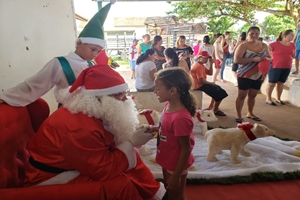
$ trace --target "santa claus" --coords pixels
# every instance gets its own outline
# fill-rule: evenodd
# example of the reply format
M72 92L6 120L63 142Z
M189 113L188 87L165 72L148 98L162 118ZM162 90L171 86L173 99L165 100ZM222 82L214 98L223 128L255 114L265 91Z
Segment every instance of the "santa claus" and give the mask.
M103 195L110 199L162 199L165 193L164 186L155 180L151 172L141 160L133 147L142 145L154 137L146 125L141 127L136 130L135 128L138 123L137 114L133 100L125 95L129 87L118 73L107 65L96 65L85 70L81 73L70 89L59 90L58 101L64 105L47 118L30 142L28 148L31 157L28 166L26 166L26 176L25 185L30 186L72 183L97 182L103 183L102 189Z

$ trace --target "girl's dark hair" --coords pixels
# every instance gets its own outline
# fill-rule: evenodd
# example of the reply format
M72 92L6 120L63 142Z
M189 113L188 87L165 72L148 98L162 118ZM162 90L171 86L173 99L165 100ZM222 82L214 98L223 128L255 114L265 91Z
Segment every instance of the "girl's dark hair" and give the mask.
M283 37L289 35L287 34L293 33L293 30L287 30L280 32L280 33L277 38L276 41L282 41Z
M162 40L162 37L158 35L156 35L153 40L152 48L154 46L158 43L158 42Z
M203 38L203 43L206 44L210 44L210 37L207 35L206 34Z
M256 26L253 26L249 28L247 32L248 33L253 30L258 30L260 33L260 28Z
M178 56L174 49L172 48L168 48L164 50L165 57L166 55L167 57L172 59L172 65L174 66L178 66L179 60Z
M156 52L152 49L147 49L145 53L140 55L137 59L136 64L139 64L145 60L150 56L148 55L152 55Z
M246 32L242 32L240 35L241 41L245 41L247 36L247 33Z
M194 97L190 92L191 86L192 88L192 81L189 74L183 69L181 68L165 68L167 69L160 70L156 75L156 79L158 79L163 82L167 89L171 89L173 87L177 88L177 92L179 93L181 102L194 118L196 111L196 102Z

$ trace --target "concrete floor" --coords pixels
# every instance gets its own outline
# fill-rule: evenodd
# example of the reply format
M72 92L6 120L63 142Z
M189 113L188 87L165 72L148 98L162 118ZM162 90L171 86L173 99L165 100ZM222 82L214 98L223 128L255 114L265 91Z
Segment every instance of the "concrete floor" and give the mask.
M293 139L300 140L300 108L287 103L283 106L270 106L265 103L265 95L261 94L256 97L256 103L254 109L254 113L262 119L262 122L257 122L267 126L271 129L275 131L276 136L283 138L288 138ZM235 106L235 102L238 90L231 82L223 83L218 81L217 84L227 91L228 97L224 99L219 108L228 115L223 117L218 117L218 121L207 124L210 126L215 127L223 126L221 127L236 127L237 123L235 121L236 113ZM124 78L129 85L130 89L135 89L134 80L130 78L131 76L131 71L127 69L121 67L117 69ZM210 101L210 97L203 93L202 107L208 107ZM256 123L253 120L246 118L247 110L246 100L243 109L243 117L245 122ZM208 77L209 79L212 77Z

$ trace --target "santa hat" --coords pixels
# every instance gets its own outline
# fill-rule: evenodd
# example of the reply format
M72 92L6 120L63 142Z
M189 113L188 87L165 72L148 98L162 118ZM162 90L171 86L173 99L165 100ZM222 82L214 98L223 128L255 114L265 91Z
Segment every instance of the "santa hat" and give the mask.
M72 95L72 93L77 89L79 93L88 94L94 96L103 96L120 93L120 92L124 92L128 89L128 85L120 74L110 67L111 66L105 65L96 65L91 67L90 67L81 72L81 73L76 80L69 90L69 95L68 93L65 97L67 98Z
M110 0L110 3L109 3L102 8L91 18L82 31L79 35L78 38L79 39L83 42L81 43L93 44L98 45L102 47L105 47L104 33L103 26L104 23L111 6L111 4L115 3L117 1L115 0Z

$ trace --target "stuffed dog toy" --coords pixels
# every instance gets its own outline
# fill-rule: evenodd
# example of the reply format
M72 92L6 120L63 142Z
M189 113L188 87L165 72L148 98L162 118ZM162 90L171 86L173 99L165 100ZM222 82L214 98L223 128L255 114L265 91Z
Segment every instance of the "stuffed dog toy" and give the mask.
M217 128L210 130L206 132L205 137L208 143L208 149L207 160L213 162L217 162L216 154L221 154L223 150L230 150L231 156L230 161L235 164L240 163L240 162L237 158L240 153L245 156L250 156L250 152L246 151L244 147L247 143L258 138L275 135L275 132L267 127L261 124L254 124L254 125L247 123L242 124L238 124L237 128L231 128L225 129Z
M194 135L198 134L205 135L205 134L207 131L207 122L212 122L217 121L217 119L213 111L208 109L199 109L196 111L196 115L197 116L193 117L194 126L193 131Z

